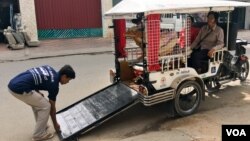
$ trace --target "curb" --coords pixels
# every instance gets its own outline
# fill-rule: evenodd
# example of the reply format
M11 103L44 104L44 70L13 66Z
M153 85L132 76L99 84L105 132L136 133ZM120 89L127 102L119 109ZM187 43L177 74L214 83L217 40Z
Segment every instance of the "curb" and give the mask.
M1 60L0 59L0 63L13 62L21 61L32 60L38 59L49 58L61 57L68 56L83 55L92 55L107 54L115 52L113 51L102 51L98 52L87 52L77 53L63 54L55 55L41 56L29 57L25 58L25 57L18 59Z

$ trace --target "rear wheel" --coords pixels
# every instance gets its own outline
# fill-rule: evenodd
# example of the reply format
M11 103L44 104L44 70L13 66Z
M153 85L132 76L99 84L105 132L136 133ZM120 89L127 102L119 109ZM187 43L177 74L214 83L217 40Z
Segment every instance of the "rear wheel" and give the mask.
M186 81L181 84L180 85L177 90L176 93L174 101L174 106L176 113L180 116L185 116L193 114L198 108L201 102L202 96L202 89L200 85L200 84L195 81Z
M248 60L241 62L240 65L240 69L239 78L242 82L246 80L248 76L249 70L249 64Z

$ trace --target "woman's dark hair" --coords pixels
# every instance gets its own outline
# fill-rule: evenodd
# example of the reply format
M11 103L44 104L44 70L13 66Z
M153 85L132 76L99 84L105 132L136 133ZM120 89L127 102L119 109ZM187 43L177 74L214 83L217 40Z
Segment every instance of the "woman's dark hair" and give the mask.
M62 67L59 71L59 76L62 77L60 76L65 75L69 78L70 78L74 79L75 77L75 72L71 66L70 65L66 65Z
M137 15L136 13L136 18L131 20L132 23L136 24L140 24L142 21L144 14L145 13L138 13Z
M215 19L216 23L218 23L219 13L214 11L210 11L207 15L208 18L209 15L213 15Z
M131 22L135 24L139 24L141 21L141 19L132 19Z
M194 23L194 17L190 15L186 16L191 20L192 23Z

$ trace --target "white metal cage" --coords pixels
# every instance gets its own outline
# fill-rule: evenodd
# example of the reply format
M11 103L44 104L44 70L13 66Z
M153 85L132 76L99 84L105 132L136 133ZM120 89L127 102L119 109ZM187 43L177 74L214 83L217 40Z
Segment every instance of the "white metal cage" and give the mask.
M187 59L190 54L191 34L190 32L191 22L190 18L186 15L182 14L161 14L158 19L146 19L142 25L137 25L133 24L130 20L127 20L126 25L126 38L127 38L126 42L127 60L132 62L135 61L142 61L142 54L143 42L146 46L145 53L145 57L148 66L160 66L155 69L150 69L153 71L157 70L166 71L170 69L177 69L181 67L187 67L186 63ZM144 31L140 26L144 25Z

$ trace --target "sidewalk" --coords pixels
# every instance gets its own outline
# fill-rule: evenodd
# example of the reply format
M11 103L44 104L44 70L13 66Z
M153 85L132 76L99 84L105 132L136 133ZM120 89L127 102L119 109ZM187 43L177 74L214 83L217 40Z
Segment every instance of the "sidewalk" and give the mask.
M94 54L99 53L110 52L114 51L114 48L112 43L112 39L104 38L77 38L75 39L61 39L45 40L41 40L41 43L39 47L28 48L19 50L12 50L8 49L6 44L0 43L0 63L4 62L17 61L32 59L41 58L53 57L62 56L74 55L87 54ZM240 30L238 33L238 38L244 39L248 41L250 44L250 30Z
M249 44L250 42L250 30L240 30L239 29L237 38L247 40Z
M91 54L108 52L112 52L114 49L112 45L112 39L102 38L77 38L73 39L61 39L45 40L41 40L41 43L39 47L35 47L18 50L12 50L8 49L6 44L2 43L0 43L0 63L4 62L17 61L40 58L54 57L61 56L75 55L84 54Z

